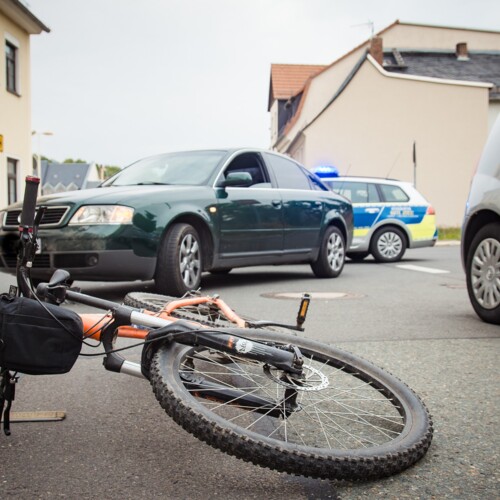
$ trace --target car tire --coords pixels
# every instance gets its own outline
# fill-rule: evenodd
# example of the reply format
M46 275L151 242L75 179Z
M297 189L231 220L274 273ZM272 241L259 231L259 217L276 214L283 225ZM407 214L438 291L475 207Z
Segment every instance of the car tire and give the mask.
M340 275L344 267L346 254L345 241L344 237L340 229L335 226L329 226L326 230L321 244L317 260L311 263L311 267L316 277L323 278L334 278Z
M156 292L164 295L181 296L190 291L198 289L201 283L202 265L202 250L199 236L195 228L188 224L182 223L176 223L170 227L163 240L158 255L155 277Z
M467 288L470 300L473 307L478 316L485 322L500 325L500 223L492 223L485 226L479 230L473 239L468 254L466 264L466 274Z
M376 261L386 263L400 261L405 253L407 245L405 236L401 230L395 227L380 228L374 235L371 241L370 248L371 253Z

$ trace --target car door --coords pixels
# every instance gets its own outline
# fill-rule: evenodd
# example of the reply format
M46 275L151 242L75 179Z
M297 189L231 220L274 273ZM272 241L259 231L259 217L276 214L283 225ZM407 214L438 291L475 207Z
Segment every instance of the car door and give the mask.
M272 153L263 153L269 163L275 176L283 202L284 232L284 251L290 253L306 253L319 244L319 238L324 214L323 203L321 199L321 191L314 190L306 173L296 162Z
M283 207L280 192L272 186L270 176L260 153L252 152L244 152L234 157L224 169L216 182L218 204L220 232L219 257L223 259L245 257L257 263L259 256L281 254L283 247ZM239 176L242 180L240 185L224 185L228 179L233 179ZM245 178L250 179L246 183Z
M339 180L330 183L333 190L349 199L353 203L354 221L353 247L357 247L363 244L372 227L380 218L382 214L384 205L381 200L379 193L375 184L364 181L347 181Z

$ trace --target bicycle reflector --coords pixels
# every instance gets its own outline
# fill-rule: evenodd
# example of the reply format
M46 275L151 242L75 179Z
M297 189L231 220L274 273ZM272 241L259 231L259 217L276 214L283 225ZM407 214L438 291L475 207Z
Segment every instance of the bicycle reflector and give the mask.
M310 302L311 299L310 294L304 293L301 300L297 317L297 328L302 329L302 326L305 321Z

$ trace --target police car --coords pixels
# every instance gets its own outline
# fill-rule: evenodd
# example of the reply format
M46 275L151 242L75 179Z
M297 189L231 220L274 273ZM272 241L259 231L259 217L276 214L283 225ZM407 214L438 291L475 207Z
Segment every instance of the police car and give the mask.
M366 177L340 177L332 167L318 167L313 172L331 189L352 201L354 212L354 230L353 241L346 255L353 260L361 260L371 254L377 262L395 262L401 260L407 248L434 246L438 236L434 209L420 193L410 183L387 179Z

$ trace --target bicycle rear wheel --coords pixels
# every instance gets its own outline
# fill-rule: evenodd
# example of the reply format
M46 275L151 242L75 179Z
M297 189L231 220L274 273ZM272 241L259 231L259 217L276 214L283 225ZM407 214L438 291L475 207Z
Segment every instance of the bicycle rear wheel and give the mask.
M214 305L209 303L201 303L203 304L190 305L179 307L175 309L170 313L173 317L190 321L194 321L207 326L220 328L235 327L235 323L228 319L220 309ZM173 301L180 300L178 297L142 292L129 292L124 299L124 304L129 306L148 310L154 312L160 312L165 308L167 304ZM266 326L267 330L286 332L295 335L294 331L284 326ZM254 320L248 316L237 315L250 323ZM253 328L258 328L258 326L250 326Z
M299 347L304 357L305 381L295 381L278 370L261 363L200 346L194 347L172 343L163 345L153 357L150 374L153 390L162 407L178 424L201 440L229 454L261 466L288 473L327 479L364 480L395 474L415 463L425 454L432 440L432 423L429 413L419 398L400 380L361 358L320 343L275 332L246 330L245 337L278 346L292 343ZM262 408L237 402L244 399L267 402ZM218 398L218 387L232 395ZM198 390L204 383L207 390Z

